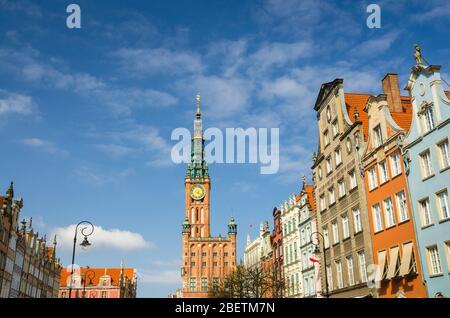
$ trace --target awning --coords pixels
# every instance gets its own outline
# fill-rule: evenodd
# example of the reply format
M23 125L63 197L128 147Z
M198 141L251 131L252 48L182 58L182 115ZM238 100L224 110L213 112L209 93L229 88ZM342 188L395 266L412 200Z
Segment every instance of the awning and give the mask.
M399 248L398 246L390 249L389 265L386 278L388 279L392 279L396 274L397 265L398 261L398 256Z
M384 271L386 263L386 251L380 251L382 252L378 252L378 265L380 269L377 273L376 277L376 281L380 281L383 279L384 275Z
M410 242L403 245L403 249L401 261L400 270L399 275L402 276L408 275L410 273L411 265L410 267L413 250L413 244L414 243Z

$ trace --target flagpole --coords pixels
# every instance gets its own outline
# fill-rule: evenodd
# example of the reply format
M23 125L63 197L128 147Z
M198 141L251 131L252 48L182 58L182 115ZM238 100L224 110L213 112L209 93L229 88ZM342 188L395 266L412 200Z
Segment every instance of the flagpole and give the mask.
M325 244L324 237L321 233L317 232L313 232L311 235L311 239L312 243L315 247L315 254L319 254L320 252L320 243L319 236L322 240L322 246L324 257L325 277L325 286L326 292L325 297L328 298L329 298L329 290L328 283L327 272L326 263L327 265L326 257ZM314 243L314 241L313 237L315 234L319 235L315 237L317 243Z

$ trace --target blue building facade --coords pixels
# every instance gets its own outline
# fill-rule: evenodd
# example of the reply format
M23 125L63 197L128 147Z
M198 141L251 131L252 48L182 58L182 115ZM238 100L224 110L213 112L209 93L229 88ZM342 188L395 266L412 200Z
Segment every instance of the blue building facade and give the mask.
M412 69L406 88L409 92L413 108L412 124L410 130L403 143L404 160L407 168L407 175L415 228L423 274L427 289L428 297L434 297L441 296L450 297L450 215L448 194L450 186L450 162L448 142L450 131L450 92L444 91L440 74L440 66L436 65L426 66L418 46L416 46L415 58L417 63Z

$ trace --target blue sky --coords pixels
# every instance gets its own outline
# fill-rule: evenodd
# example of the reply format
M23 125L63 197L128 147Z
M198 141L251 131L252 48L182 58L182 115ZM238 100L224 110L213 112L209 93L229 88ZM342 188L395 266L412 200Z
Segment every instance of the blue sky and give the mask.
M369 30L366 25L366 1L275 0L261 1L75 1L82 9L82 27L79 31L66 28L66 1L0 1L0 134L2 142L0 184L5 192L10 181L15 181L16 195L24 198L23 216L34 218L34 227L42 233L60 233L61 242L58 254L65 265L70 262L70 226L86 218L97 225L91 251L77 253L77 264L94 267L119 266L121 259L139 271L138 297L165 297L179 286L181 243L180 231L184 213L184 183L185 165L173 165L170 160L171 132L176 127L192 128L195 109L195 94L201 92L204 127L280 128L280 171L274 175L261 175L259 165L241 164L211 165L212 189L212 232L226 234L226 225L232 213L237 219L240 257L248 233L255 237L259 222L272 219L271 210L299 189L302 174L310 175L311 156L316 147L316 126L313 105L321 83L344 77L345 92L381 93L380 81L387 72L399 72L402 89L413 63L413 43L420 43L425 58L431 63L443 65L443 78L450 82L449 55L450 4L446 1L377 1L381 5L382 28Z

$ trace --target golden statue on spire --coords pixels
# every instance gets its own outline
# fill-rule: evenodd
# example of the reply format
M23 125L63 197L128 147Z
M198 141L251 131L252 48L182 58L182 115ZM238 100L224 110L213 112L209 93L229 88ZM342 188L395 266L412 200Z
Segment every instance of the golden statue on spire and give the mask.
M422 55L420 46L417 44L414 45L415 50L414 57L416 61L416 64L420 66L423 66L424 64L423 56Z

